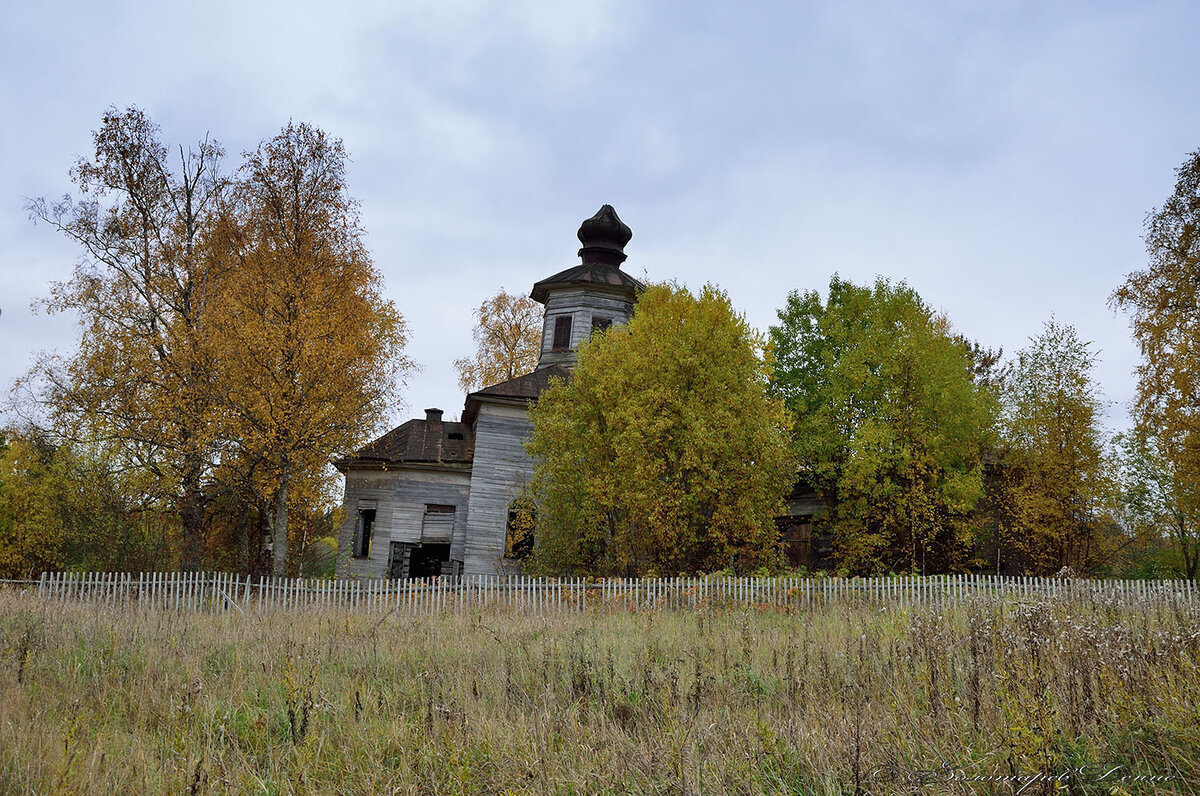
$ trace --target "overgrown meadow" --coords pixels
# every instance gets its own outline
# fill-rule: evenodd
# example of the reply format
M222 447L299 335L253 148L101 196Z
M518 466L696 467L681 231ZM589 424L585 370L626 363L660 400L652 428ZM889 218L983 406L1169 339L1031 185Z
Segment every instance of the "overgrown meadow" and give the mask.
M497 611L432 617L374 616L338 610L195 614L63 604L12 593L0 595L0 791L47 793L758 793L1050 793L1196 793L1200 783L1200 612L1185 608L1130 609L1104 602L990 602L944 611L833 607L790 613L710 609L538 617Z

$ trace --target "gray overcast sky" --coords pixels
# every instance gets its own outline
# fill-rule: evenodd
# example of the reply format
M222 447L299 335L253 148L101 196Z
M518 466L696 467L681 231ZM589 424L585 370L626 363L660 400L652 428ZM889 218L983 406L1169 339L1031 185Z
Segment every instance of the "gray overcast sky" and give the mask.
M343 140L353 160L349 181L389 294L411 325L410 355L424 367L404 395L410 415L435 405L455 416L463 408L451 362L471 350L472 307L501 287L524 292L538 279L576 263L578 223L608 201L634 230L626 269L637 276L721 285L754 325L765 330L790 289L825 289L832 272L862 284L878 275L906 280L965 335L1012 354L1052 315L1095 343L1112 426L1124 425L1137 356L1125 320L1105 304L1128 271L1143 266L1142 219L1173 190L1174 170L1200 143L1200 5L1187 2L667 2L608 0L540 2L329 2L4 2L0 36L0 310L0 390L25 370L38 349L69 350L77 334L71 318L32 314L29 302L68 275L78 253L66 240L26 219L26 198L70 191L67 170L89 147L104 108L140 105L162 126L165 141L188 144L211 132L236 157L292 120L312 122Z

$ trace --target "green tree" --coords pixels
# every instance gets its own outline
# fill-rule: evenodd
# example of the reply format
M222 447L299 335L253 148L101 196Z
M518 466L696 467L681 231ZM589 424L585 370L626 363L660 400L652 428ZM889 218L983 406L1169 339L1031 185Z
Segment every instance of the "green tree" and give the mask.
M792 292L778 314L780 323L770 328L776 389L794 415L793 436L801 477L816 490L828 508L822 523L834 536L839 561L853 571L943 571L964 565L973 537L972 511L982 494L981 453L989 439L996 411L994 396L974 379L977 352L950 333L947 321L930 310L911 287L878 279L872 287L859 287L834 275L824 304L817 292Z
M782 403L769 397L760 341L719 288L707 285L696 295L677 285L653 285L640 295L630 324L594 334L580 349L571 379L553 383L531 411L534 429L527 448L536 461L532 492L538 505L533 567L536 571L634 575L708 571L731 567L744 571L778 561L776 518L794 476Z
M1133 335L1141 351L1134 416L1142 441L1154 452L1172 482L1171 493L1180 508L1192 501L1187 496L1200 494L1200 275L1200 150L1191 153L1178 169L1174 192L1161 207L1153 210L1146 219L1145 240L1149 261L1147 268L1130 273L1124 284L1111 295L1111 304L1129 313ZM1173 534L1189 577L1196 578L1196 558L1200 555L1200 525L1195 524L1198 517L1191 509L1178 513L1177 520L1186 524Z
M542 306L527 296L510 294L502 290L481 304L474 312L476 324L473 334L476 344L476 354L472 357L455 360L454 365L459 375L459 384L465 393L505 381L535 370L540 355L542 330Z
M55 444L49 437L34 430L9 429L0 435L0 577L21 578L35 577L42 571L64 569L143 570L156 566L173 543L178 528L170 513L152 501L138 502L128 496L139 494L135 484L123 483L123 476L101 452L76 443Z
M1195 580L1200 562L1200 496L1193 481L1181 477L1172 460L1163 450L1159 438L1145 429L1136 429L1130 433L1119 435L1115 441L1119 453L1120 471L1121 507L1125 526L1138 542L1145 556L1152 557L1155 550L1164 542L1169 544L1174 560L1170 569L1190 580ZM1142 569L1153 568L1154 561L1144 561Z
M1052 573L1066 566L1086 573L1108 560L1120 542L1112 533L1116 521L1112 513L1113 481L1104 451L1105 439L1099 423L1104 401L1091 373L1097 360L1088 343L1079 339L1073 327L1052 321L1019 354L1003 394L1000 499L1007 509L1000 531L1007 547L1019 554L1027 568L1039 573Z

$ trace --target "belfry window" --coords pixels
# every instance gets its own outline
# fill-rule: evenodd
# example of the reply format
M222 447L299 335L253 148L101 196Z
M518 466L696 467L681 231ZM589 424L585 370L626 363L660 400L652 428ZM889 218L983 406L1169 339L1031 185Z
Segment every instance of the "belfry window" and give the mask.
M592 315L591 330L594 333L598 331L602 332L608 330L612 324L612 318Z
M572 325L572 317L569 315L563 315L555 319L554 333L552 351L564 351L569 350L570 346Z

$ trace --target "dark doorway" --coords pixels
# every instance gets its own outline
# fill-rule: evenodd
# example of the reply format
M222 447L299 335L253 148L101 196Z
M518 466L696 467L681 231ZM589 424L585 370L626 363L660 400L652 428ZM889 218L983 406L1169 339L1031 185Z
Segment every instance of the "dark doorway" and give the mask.
M460 574L461 562L450 563L450 543L428 543L424 544L392 542L389 559L388 577L392 579L426 578L439 576Z
M389 579L405 579L410 565L411 552L413 545L406 543L392 541L390 547L388 574Z
M435 577L443 574L443 564L449 562L450 554L450 544L423 544L412 547L408 574L408 578L420 578Z
M828 532L815 528L811 516L790 516L776 519L780 534L780 543L787 562L793 568L803 568L810 571L831 570L834 564L832 538Z
M814 563L813 559L811 525L807 517L787 517L777 521L780 528L780 541L788 564L793 568L800 567L811 569Z

